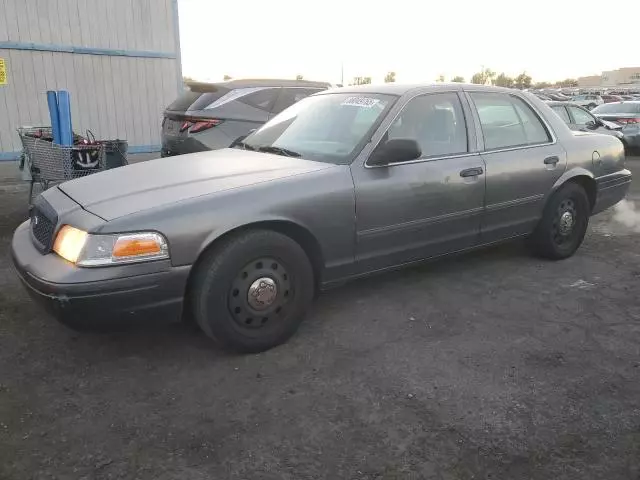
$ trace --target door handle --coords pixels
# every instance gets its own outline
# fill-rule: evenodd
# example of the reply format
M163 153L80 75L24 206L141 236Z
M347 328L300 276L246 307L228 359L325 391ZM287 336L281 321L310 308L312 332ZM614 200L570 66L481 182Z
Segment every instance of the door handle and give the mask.
M544 164L547 165L556 165L560 160L558 156L551 156L544 159Z
M464 178L471 177L475 177L483 174L483 168L481 167L476 167L472 168L466 169L460 172L460 176Z

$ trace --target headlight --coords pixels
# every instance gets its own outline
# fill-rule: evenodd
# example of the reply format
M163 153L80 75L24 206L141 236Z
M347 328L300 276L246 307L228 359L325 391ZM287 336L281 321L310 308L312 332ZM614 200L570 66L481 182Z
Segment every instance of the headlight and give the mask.
M168 246L165 238L160 234L153 232L101 235L93 235L65 224L60 230L54 243L53 250L63 258L79 266L91 267L164 259L169 258Z

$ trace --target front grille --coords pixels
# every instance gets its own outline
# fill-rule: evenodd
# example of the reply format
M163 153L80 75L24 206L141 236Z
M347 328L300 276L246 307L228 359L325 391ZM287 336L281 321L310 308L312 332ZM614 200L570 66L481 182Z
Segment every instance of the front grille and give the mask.
M34 205L31 211L31 230L34 243L43 253L47 253L51 251L55 230L57 223L57 215L53 207L40 196Z

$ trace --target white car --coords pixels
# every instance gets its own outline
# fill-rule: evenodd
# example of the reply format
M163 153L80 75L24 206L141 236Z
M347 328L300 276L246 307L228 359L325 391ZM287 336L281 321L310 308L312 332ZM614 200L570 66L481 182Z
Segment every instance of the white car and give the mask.
M571 102L578 105L586 108L590 110L596 106L601 105L605 103L601 96L593 94L587 94L583 95L577 95L572 97Z

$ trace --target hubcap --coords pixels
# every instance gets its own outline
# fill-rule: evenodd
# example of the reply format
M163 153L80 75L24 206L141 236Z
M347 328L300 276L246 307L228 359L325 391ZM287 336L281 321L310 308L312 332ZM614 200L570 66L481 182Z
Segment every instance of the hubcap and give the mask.
M559 227L560 233L563 235L568 235L572 229L574 224L574 220L572 212L566 211L560 216Z
M295 295L290 276L285 265L277 259L269 257L261 257L249 263L239 270L229 289L228 296L228 308L235 322L244 329L254 329L267 326L286 315L289 304Z
M565 199L560 204L555 218L553 224L552 230L555 243L560 246L571 243L574 239L575 226L578 218L577 215L576 205L572 199Z
M274 280L268 277L261 277L254 281L250 286L248 291L247 300L250 306L256 310L262 311L272 305L277 296L278 289Z

